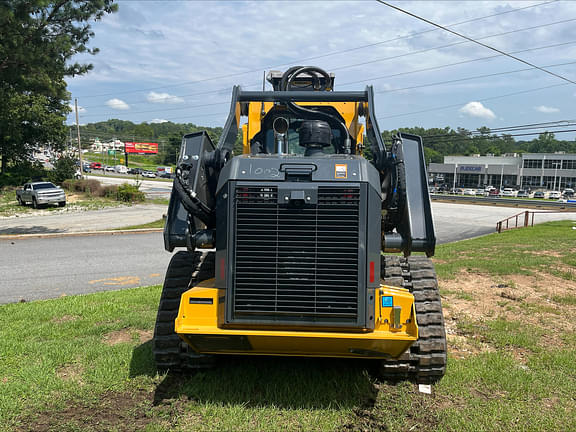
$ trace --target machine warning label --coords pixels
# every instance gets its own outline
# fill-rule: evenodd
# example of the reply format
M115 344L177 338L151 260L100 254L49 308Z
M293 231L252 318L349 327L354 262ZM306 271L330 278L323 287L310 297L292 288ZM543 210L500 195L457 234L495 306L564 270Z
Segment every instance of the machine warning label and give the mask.
M347 164L335 164L335 178L340 179L346 179L347 177Z

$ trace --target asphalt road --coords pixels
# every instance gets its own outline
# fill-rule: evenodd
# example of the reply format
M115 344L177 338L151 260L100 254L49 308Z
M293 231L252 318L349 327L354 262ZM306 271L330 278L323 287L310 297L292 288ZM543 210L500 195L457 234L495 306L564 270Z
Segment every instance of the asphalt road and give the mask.
M63 295L82 294L140 286L161 284L171 255L163 249L162 233L157 233L92 236L70 236L55 238L32 238L8 240L0 240L0 303L6 303L59 297Z
M163 249L162 233L125 234L94 236L71 236L50 238L0 239L0 303L6 303L58 297L64 295L80 294L156 284L161 284L171 255ZM522 209L434 202L433 209L438 243L445 243L478 236L494 232L497 221L522 211ZM543 213L536 215L535 222L568 219L576 221L576 213Z

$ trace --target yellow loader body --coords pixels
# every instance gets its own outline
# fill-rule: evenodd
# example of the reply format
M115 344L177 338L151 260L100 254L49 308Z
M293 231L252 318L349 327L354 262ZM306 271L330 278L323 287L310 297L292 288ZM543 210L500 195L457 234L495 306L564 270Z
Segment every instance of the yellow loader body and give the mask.
M406 289L382 285L376 292L374 315L375 321L375 330L368 329L349 331L345 329L333 328L313 329L307 328L270 326L230 327L224 321L224 311L225 289L214 288L214 279L208 279L182 294L179 311L175 323L175 332L196 351L203 354L269 355L315 357L374 358L397 358L409 348L412 343L418 339L418 327L416 321L413 295Z

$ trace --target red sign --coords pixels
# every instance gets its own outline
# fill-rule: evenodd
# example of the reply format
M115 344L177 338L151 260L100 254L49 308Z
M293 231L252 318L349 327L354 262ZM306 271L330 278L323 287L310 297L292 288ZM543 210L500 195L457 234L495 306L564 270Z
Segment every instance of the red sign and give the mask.
M158 154L158 143L152 143L130 142L125 142L125 149L126 153L152 154Z

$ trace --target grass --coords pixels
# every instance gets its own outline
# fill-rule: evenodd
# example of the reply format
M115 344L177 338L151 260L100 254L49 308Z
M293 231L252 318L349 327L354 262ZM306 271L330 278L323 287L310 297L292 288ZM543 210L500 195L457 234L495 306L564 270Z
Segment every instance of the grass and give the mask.
M451 342L448 374L435 386L432 395L420 394L413 382L387 383L379 380L372 362L320 359L231 357L221 359L216 368L185 376L157 375L151 357L151 334L161 287L155 286L44 301L0 306L0 430L16 430L34 425L36 430L72 431L127 430L164 431L207 430L259 430L520 431L576 431L576 338L574 334L576 293L551 296L544 309L526 299L502 301L501 314L468 317L448 306L450 330L462 343ZM523 284L514 282L516 274L550 275L555 263L565 266L573 265L576 253L572 222L556 222L437 247L437 266L442 284L465 272L480 273L516 290L522 290ZM482 299L482 294L467 295L468 290L441 290L447 305L457 301L473 305ZM556 317L540 324L539 317ZM548 310L561 315L544 315ZM554 251L552 258L545 251Z
M129 230L138 229L159 228L164 228L165 223L165 219L160 219L149 223L137 225L128 226L126 227L113 229L116 230Z

